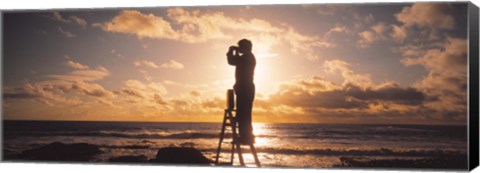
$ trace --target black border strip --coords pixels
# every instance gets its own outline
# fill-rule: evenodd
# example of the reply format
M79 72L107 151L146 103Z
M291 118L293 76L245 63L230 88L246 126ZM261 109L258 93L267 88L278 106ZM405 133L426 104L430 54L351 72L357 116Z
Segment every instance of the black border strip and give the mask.
M473 170L475 168L479 165L479 105L479 45L479 10L477 6L471 2L469 2L468 14L469 20L469 32L468 30L469 49L469 112L469 170Z
M1 90L0 99L0 119L1 117L0 126L0 132L1 136L0 141L0 161L4 162L3 150L4 152L4 123L4 110L3 104L4 106L3 93L3 76L4 72L3 71L4 53L4 34L3 32L5 24L4 21L4 11L0 10L0 53L1 57L0 62L0 92Z

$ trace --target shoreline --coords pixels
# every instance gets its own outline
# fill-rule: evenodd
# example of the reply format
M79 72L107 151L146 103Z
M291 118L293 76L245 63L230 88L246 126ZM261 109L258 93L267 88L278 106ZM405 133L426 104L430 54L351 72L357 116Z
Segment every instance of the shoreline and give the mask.
M133 151L143 149L158 150L154 159L143 154L132 154L117 156L111 156L103 160L96 160L95 157L106 152L101 149L106 147L97 145L82 143L74 143L70 144L59 142L54 142L45 145L25 150L15 154L5 150L3 155L4 161L34 162L38 161L55 162L67 162L96 163L121 163L144 164L164 164L211 165L212 159L205 156L212 154L212 149L198 149L193 146L176 146L153 148L128 148ZM456 152L449 152L438 150L427 151L427 152L412 151L401 153L396 153L388 149L372 151L363 151L355 150L351 151L321 150L315 152L311 151L293 152L275 152L275 150L266 150L258 149L257 153L272 153L275 155L297 155L294 157L300 157L306 155L320 157L329 157L338 159L337 164L323 167L303 165L294 166L275 163L264 165L266 167L310 168L345 168L349 167L358 168L368 168L372 167L391 168L410 168L443 169L455 169L462 170L466 169L467 157L466 153ZM157 153L163 150L171 150L160 156ZM196 160L184 160L190 158L196 158ZM77 151L82 151L80 156Z

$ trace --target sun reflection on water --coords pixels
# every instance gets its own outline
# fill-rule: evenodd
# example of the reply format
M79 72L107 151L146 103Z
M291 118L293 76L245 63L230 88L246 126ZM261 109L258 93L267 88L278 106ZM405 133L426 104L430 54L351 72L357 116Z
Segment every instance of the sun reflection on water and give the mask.
M258 147L263 147L268 145L272 142L271 139L270 139L264 136L271 136L273 132L273 131L269 129L267 124L263 123L253 123L253 132L256 137L255 138L255 146Z

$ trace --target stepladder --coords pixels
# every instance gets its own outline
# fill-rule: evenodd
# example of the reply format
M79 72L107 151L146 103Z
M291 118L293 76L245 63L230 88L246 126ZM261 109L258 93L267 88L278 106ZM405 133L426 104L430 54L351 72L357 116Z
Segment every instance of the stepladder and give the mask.
M238 129L238 124L237 117L232 113L236 111L233 107L233 93L230 89L227 93L227 106L228 108L224 110L224 116L220 135L215 161L215 165L234 165L235 154L237 154L239 161L240 166L247 166L244 159L242 149L242 145L248 145L254 160L257 167L261 167L254 144L254 143L245 144L241 144L239 140ZM222 145L224 142L231 143L230 154L230 162L220 164L219 161L220 155L222 151ZM227 136L226 132L228 129L231 133L231 141L224 141L226 136Z

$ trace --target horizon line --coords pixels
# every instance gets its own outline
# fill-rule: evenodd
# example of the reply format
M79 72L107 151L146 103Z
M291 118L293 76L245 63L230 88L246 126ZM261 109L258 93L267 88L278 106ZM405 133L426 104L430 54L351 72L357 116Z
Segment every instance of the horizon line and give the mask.
M59 122L104 122L125 123L131 122L134 123L221 123L223 122L209 121L156 121L138 121L132 120L134 121L116 120L39 120L31 119L33 120L23 119L3 119L2 117L2 123L5 121L29 121L44 122L48 121ZM466 123L465 125L459 124L414 124L400 123L396 124L392 123L393 124L381 123L376 124L374 123L332 123L310 122L255 122L255 121L252 123L269 124L309 124L330 125L402 125L408 125L429 126L468 126Z

